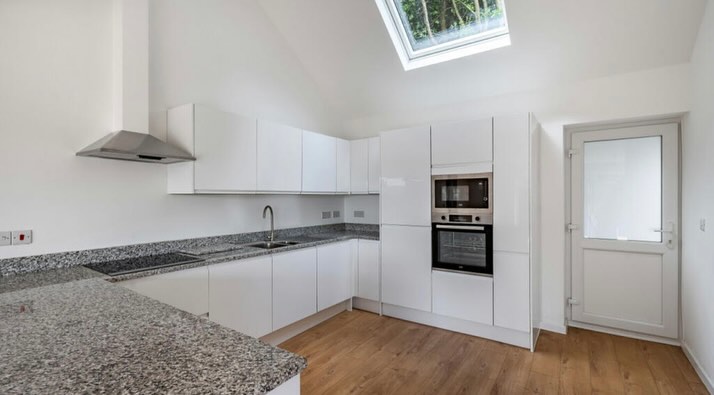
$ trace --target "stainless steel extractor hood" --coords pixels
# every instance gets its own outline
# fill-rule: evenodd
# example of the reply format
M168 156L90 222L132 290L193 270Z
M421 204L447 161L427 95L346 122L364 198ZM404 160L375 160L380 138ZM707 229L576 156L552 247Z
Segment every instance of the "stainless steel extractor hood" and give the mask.
M132 161L167 164L195 160L192 154L165 142L145 132L149 130L149 0L113 0L113 83L114 125L110 130L118 130L77 152L76 156L84 156Z
M110 134L83 149L76 154L78 156L84 156L123 160L143 162L168 164L196 160L191 154L162 141L155 137L148 134L127 131L121 130Z

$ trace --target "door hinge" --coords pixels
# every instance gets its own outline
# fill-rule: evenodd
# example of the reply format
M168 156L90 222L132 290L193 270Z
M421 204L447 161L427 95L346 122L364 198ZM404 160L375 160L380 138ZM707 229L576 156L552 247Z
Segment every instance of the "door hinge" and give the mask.
M578 228L578 226L576 224L570 223L568 224L567 225L567 229L570 231L577 230Z
M577 155L578 151L574 149L569 149L567 155L568 153L568 157L571 158L575 155Z
M570 297L572 298L568 298L567 301L569 305L579 305L579 301L577 299Z

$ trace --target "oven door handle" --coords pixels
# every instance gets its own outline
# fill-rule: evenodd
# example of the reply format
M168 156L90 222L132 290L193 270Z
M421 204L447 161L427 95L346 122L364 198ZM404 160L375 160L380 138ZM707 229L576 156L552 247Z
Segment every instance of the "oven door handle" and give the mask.
M461 226L441 225L436 225L436 228L439 229L460 230L474 230L481 231L485 230L485 228L481 226Z

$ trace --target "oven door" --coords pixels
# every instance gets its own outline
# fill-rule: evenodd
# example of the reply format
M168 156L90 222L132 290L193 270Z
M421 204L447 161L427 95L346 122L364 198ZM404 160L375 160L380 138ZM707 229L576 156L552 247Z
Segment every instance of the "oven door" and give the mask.
M437 269L488 275L493 275L492 246L492 225L458 225L434 224L432 230L433 255L432 268Z

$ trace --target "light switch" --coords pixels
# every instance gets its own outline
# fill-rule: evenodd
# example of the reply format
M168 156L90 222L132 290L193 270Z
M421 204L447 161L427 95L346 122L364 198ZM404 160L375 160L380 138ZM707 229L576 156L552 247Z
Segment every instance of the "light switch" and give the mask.
M30 230L25 230L21 231L13 231L12 234L12 244L14 245L18 245L31 244L32 242L32 231Z
M0 232L0 246L7 246L12 244L12 232Z

